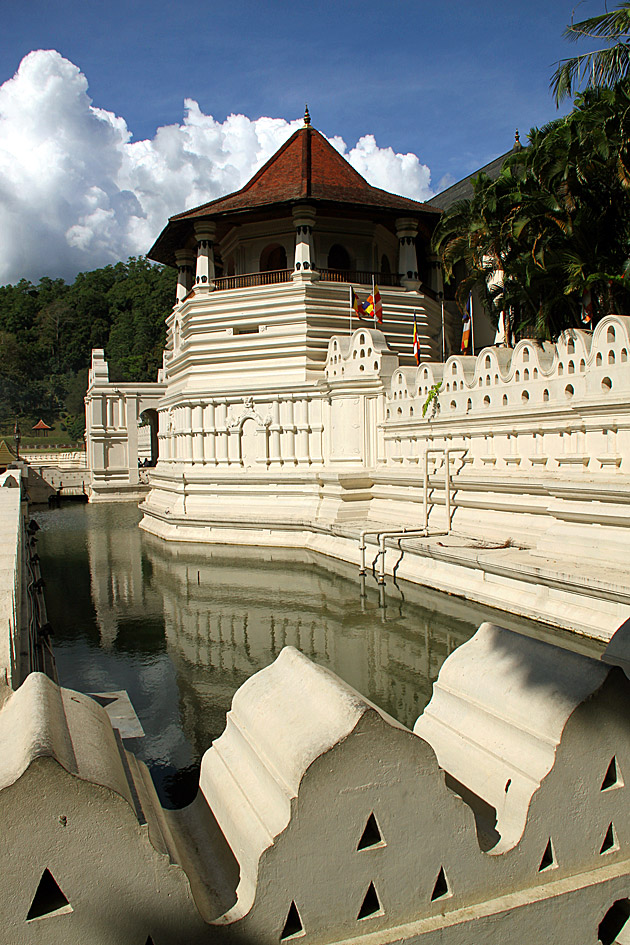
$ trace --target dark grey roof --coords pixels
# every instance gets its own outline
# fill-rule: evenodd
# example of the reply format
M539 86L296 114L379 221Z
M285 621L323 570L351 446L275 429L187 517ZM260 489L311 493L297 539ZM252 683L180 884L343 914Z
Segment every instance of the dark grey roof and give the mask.
M520 143L517 132L515 143L512 149L477 170L468 176L433 197L427 203L431 206L444 210L449 209L452 205L461 200L470 199L473 194L473 181L479 174L484 173L493 180L498 177L507 157L523 147Z

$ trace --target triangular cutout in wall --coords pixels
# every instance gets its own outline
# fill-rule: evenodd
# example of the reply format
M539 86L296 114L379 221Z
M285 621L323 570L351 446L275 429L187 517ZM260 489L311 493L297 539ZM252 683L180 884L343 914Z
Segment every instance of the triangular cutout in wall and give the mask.
M294 901L292 901L290 906L280 940L283 941L305 934L302 922L298 910Z
M385 845L373 811L369 816L362 835L357 846L357 850L369 849L378 845Z
M616 787L622 786L623 783L616 759L616 756L613 756L607 769L606 773L602 782L600 790L603 791Z
M615 830L612 821L608 827L607 831L600 849L600 854L605 854L619 848Z
M72 907L49 870L46 868L41 877L26 918L31 920L65 912L72 912Z
M154 945L154 943L152 937L149 935L146 941L145 945Z
M443 867L441 867L437 877L431 897L431 901L434 901L443 898L449 894L450 890Z
M549 839L538 868L539 873L556 866L555 856L551 839Z
M383 912L379 899L372 881L369 886L356 919L365 919L378 914L382 914Z

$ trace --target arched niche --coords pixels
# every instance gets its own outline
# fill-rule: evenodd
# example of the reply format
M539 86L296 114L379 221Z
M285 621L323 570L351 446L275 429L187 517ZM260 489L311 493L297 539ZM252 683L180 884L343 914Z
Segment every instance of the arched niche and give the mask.
M327 268L334 270L343 270L347 271L352 268L351 263L350 256L346 248L340 244L333 244L330 248L327 261Z
M156 466L158 459L159 451L158 428L158 411L152 408L147 408L140 413L140 421L143 423L148 423L150 430L150 445L151 455L148 465L152 467Z
M280 243L273 243L266 246L262 251L260 257L259 272L268 272L287 269L287 256L286 249Z

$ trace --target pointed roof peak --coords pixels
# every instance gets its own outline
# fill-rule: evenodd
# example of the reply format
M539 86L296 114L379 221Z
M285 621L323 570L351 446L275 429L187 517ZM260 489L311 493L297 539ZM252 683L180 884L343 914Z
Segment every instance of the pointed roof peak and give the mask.
M513 147L513 151L520 151L524 148L520 141L519 129L516 129L515 134L515 139Z
M173 216L149 253L150 258L173 266L175 259L175 252L187 240L185 234L192 221L201 218L235 219L234 215L291 205L305 200L345 209L372 209L376 211L402 215L412 213L435 214L440 211L424 203L385 191L369 184L338 150L318 131L310 125L310 115L307 105L303 125L296 130L240 190Z
M371 185L323 135L309 124L305 124L287 139L284 143L240 190L173 217L173 221L248 209L309 198L336 202L358 204L395 209L401 212L428 209L426 204L384 191ZM309 135L301 134L308 129Z

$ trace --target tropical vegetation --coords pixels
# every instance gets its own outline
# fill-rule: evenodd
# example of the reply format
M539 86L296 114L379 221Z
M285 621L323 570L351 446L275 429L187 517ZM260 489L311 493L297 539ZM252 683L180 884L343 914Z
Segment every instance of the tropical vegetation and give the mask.
M552 77L551 86L557 104L571 95L581 86L588 88L612 87L630 76L630 2L623 2L614 10L576 23L572 21L565 30L564 37L570 41L577 42L584 39L595 40L602 40L606 45L602 48L562 60Z
M92 347L104 347L110 364L110 378L115 381L155 381L165 340L165 319L173 305L176 275L174 270L152 264L140 257L90 272L80 273L71 285L60 279L42 278L36 286L23 278L17 284L0 287L0 432L8 433L17 419L24 433L39 418L63 430L71 439L80 440L84 429L83 404Z
M551 340L567 327L577 327L587 320L591 326L608 313L630 314L630 126L630 82L626 81L609 88L587 89L577 97L573 111L540 129L531 129L528 148L512 151L495 181L481 173L474 181L473 198L456 203L443 216L434 234L434 247L442 259L447 280L459 273L457 296L462 312L470 290L481 290L496 323L502 312L518 335Z

